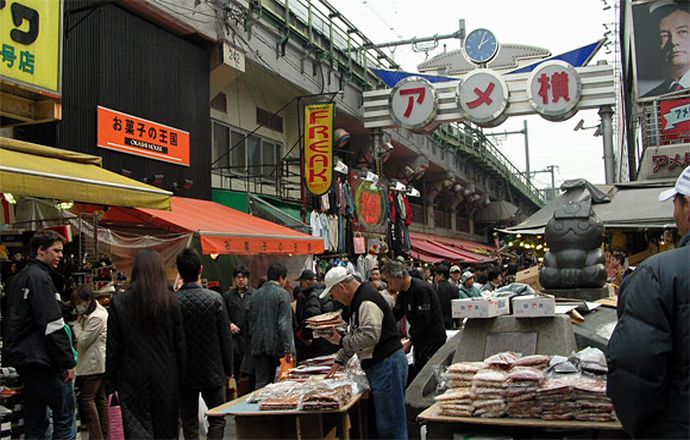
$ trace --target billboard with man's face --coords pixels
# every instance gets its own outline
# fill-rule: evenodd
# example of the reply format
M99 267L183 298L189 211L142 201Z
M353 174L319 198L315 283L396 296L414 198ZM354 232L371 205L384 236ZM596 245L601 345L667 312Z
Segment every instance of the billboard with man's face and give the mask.
M632 6L635 56L635 74L637 97L641 100L648 100L667 95L672 95L690 87L690 3L686 0L656 0L637 2Z

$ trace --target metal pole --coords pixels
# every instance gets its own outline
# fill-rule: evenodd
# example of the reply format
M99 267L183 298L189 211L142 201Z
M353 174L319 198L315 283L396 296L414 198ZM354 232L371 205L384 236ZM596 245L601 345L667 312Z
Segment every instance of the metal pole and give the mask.
M554 199L555 197L555 172L554 174L555 167L552 165L551 165L547 168L549 168L551 175L551 184L552 194L554 194Z
M601 106L598 113L601 119L603 139L603 147L605 171L605 184L613 184L615 181L615 169L613 143L613 131L612 120L613 112L610 106L606 105Z
M525 147L526 165L526 174L525 174L528 185L531 183L530 166L529 150L528 131L527 120L523 120L523 127Z

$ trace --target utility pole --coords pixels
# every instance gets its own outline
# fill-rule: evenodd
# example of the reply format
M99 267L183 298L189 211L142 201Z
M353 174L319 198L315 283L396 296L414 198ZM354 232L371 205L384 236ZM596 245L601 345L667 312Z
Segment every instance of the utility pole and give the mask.
M527 120L523 120L523 130L487 133L483 133L485 137L494 136L492 137L504 136L516 134L524 134L525 156L525 175L528 185L531 183L531 176L530 165L529 144L528 127Z
M600 106L599 112L598 112L601 119L601 123L603 139L603 148L605 171L605 184L611 184L615 183L615 165L613 143L613 130L612 121L613 111L609 105Z

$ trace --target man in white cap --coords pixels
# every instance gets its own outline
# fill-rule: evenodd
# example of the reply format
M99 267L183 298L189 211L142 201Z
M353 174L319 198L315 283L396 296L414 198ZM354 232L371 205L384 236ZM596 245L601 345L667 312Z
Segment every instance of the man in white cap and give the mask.
M405 400L408 366L406 357L402 350L399 334L391 308L386 301L370 283L361 283L343 267L334 267L327 272L325 278L325 289L321 295L322 299L329 294L340 303L351 308L352 314L346 335L341 335L337 332L328 340L339 347L331 375L337 372L354 355L358 355L369 382L373 399L378 437L389 439L407 439L407 422Z
M673 188L659 194L659 201L667 201L673 197L674 216L679 232L683 238L679 244L679 248L658 254L645 260L634 272L624 279L618 299L618 323L610 339L607 351L608 372L607 393L611 398L617 415L628 434L633 438L690 438L690 245L690 167L686 167Z
M476 297L482 297L481 291L475 284L475 275L470 271L468 270L463 273L461 280L460 295L461 299Z
M461 285L461 278L462 272L461 268L457 265L452 265L450 268L450 278L449 282L454 285L458 287L462 286Z

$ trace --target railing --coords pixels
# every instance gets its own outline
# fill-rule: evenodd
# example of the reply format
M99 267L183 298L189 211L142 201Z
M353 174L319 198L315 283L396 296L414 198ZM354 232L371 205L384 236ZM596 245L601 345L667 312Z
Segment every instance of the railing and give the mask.
M220 177L220 185L214 188L221 189L248 192L256 194L270 195L277 196L283 199L299 202L301 198L300 173L291 170L298 159L283 159L280 164L274 165L269 173L262 174L269 166L265 165L216 167L212 169L212 174ZM256 173L251 171L258 169Z
M486 163L503 178L507 180L533 202L542 207L545 203L542 193L526 179L525 175L485 136L478 129L467 125L461 126L457 122L440 126L433 134L433 139L437 142L447 143L476 158Z
M653 146L677 144L690 142L690 132L686 130L665 130L661 122L665 119L663 113L668 113L670 117L683 120L689 116L683 113L683 109L680 104L676 105L672 112L669 105L666 111L662 110L662 103L665 101L680 99L686 99L690 96L690 92L685 92L670 99L662 100L656 100L643 104L637 120L641 129L642 141L643 148ZM675 112L680 114L674 115Z

